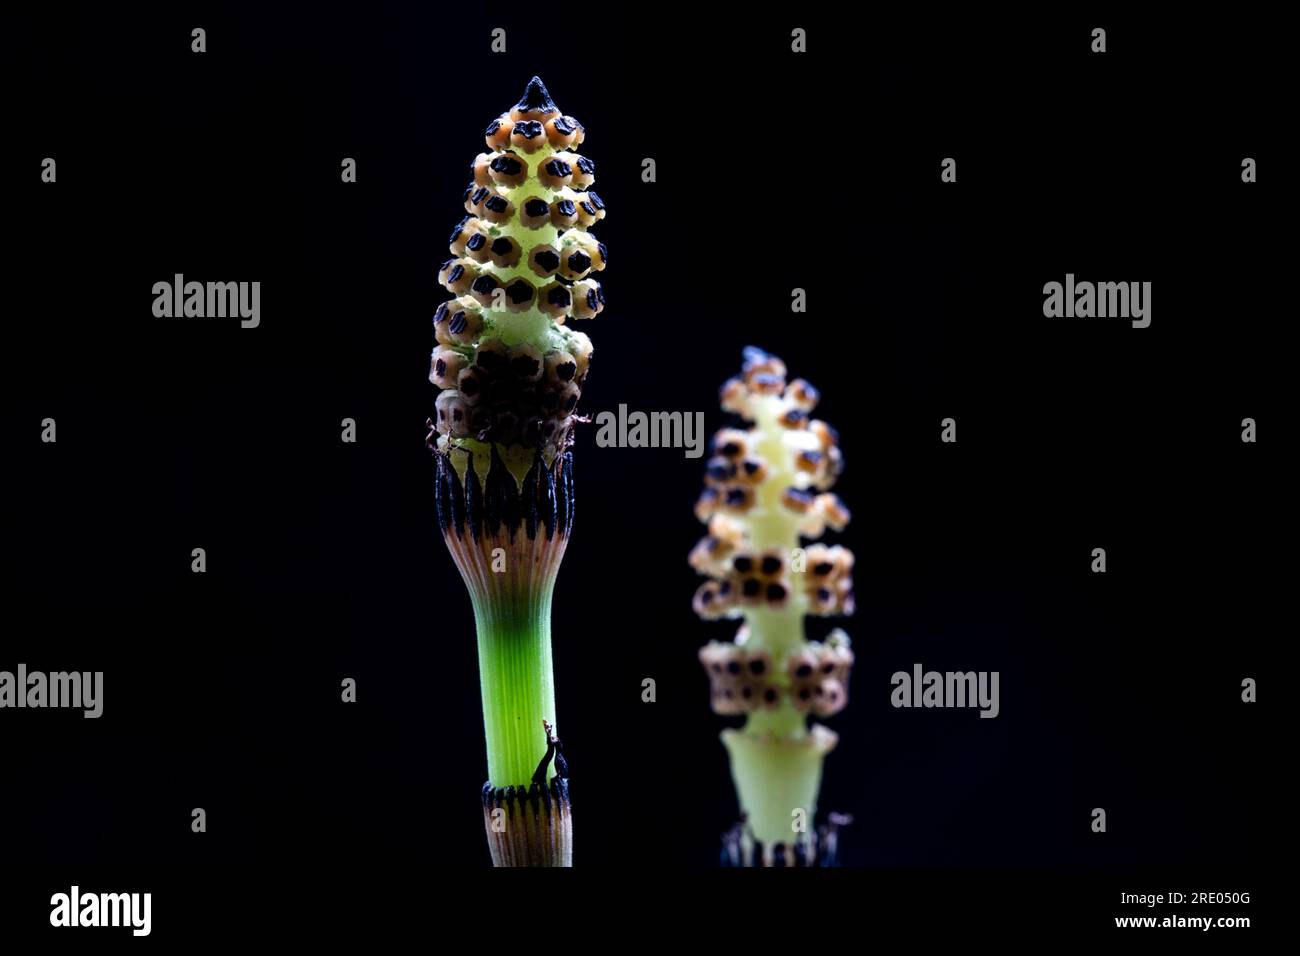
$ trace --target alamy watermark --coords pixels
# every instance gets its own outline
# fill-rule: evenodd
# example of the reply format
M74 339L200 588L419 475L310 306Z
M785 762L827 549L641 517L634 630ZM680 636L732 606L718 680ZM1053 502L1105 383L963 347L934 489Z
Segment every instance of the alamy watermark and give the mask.
M999 697L999 671L977 671L955 672L924 671L921 663L915 663L911 673L899 671L892 675L891 684L895 687L891 694L891 703L896 708L930 708L937 707L956 708L980 707L980 718L996 718L1000 712Z
M685 458L697 459L702 456L705 446L705 417L703 412L655 412L629 411L627 404L619 404L617 412L603 411L597 414L594 420L597 426L596 443L598 447L651 448L685 448Z
M29 672L25 664L19 662L16 672L0 671L0 708L60 708L83 709L85 718L99 718L103 710L103 672L53 672L48 674L38 671Z
M260 281L212 282L185 281L183 274L175 274L172 282L162 281L154 283L152 290L154 296L153 315L159 318L211 318L240 317L242 328L256 328L260 323Z
M1151 323L1151 282L1076 282L1073 273L1067 273L1064 284L1052 280L1043 286L1044 301L1042 314L1049 318L1118 318L1131 319L1133 328L1147 328Z
M69 893L56 893L51 896L50 924L54 927L131 927L134 936L148 936L151 931L151 893L82 893L78 885L73 884Z

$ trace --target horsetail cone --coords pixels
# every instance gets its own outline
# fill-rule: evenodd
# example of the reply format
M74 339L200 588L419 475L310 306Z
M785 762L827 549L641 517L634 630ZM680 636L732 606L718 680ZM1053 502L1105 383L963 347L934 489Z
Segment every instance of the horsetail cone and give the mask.
M803 617L852 614L852 553L843 547L801 543L821 536L827 528L842 531L851 516L831 489L844 466L835 429L811 416L820 395L801 378L788 382L782 360L753 347L745 349L742 375L727 382L721 390L722 407L743 419L750 427L722 429L714 437L696 515L709 529L690 554L690 565L707 579L697 590L693 606L701 618L743 620L733 640L709 642L698 654L710 679L711 705L718 715L748 715L743 728L722 731L745 824L726 838L729 861L741 865L813 865L830 863L835 841L834 824L813 834L823 758L836 744L838 735L820 724L807 725L809 716L828 717L844 709L853 657L848 636L837 628L823 641L805 640Z
M588 230L605 216L605 205L593 188L594 163L576 152L586 136L583 124L558 110L541 80L534 76L517 105L487 125L486 150L475 157L463 199L466 215L451 232L449 257L437 270L438 281L451 296L436 309L429 381L439 388L427 441L436 462L436 502L441 531L468 589L476 616L488 770L483 792L484 823L496 865L570 865L571 829L567 775L558 738L550 638L550 604L555 578L568 541L573 515L572 434L592 355L591 339L567 323L593 318L604 309L604 291L594 275L606 268L607 248Z

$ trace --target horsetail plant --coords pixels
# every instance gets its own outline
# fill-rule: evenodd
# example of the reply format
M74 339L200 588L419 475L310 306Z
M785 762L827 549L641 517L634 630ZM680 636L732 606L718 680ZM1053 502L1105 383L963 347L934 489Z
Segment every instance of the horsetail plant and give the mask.
M722 731L743 821L724 837L723 863L736 866L833 866L839 815L813 833L824 756L837 744L837 734L820 724L808 725L808 715L827 717L844 709L853 656L847 634L836 628L824 641L805 641L803 617L852 614L852 552L841 546L801 545L801 539L818 539L827 527L839 531L847 525L850 513L830 489L843 469L837 434L827 423L809 417L819 399L818 391L800 378L786 384L786 368L779 358L752 347L745 349L742 376L728 380L721 390L722 408L753 424L748 429L726 428L715 434L696 515L709 529L690 554L691 567L709 578L696 592L693 609L704 619L744 619L732 641L712 641L698 652L710 680L712 708L720 715L747 715L745 726Z
M570 534L573 512L572 437L576 408L593 352L589 337L566 326L566 319L591 319L604 309L604 293L592 274L605 269L606 249L587 229L606 215L603 202L593 190L594 163L572 151L584 140L584 126L557 109L540 78L533 77L519 103L486 127L487 152L477 155L463 203L468 214L450 235L451 257L438 269L438 279L453 298L436 308L430 381L440 388L427 442L434 454L436 507L441 531L469 592L476 622L488 771L482 790L483 821L495 866L571 866L572 827L567 770L557 732L550 624L552 589Z

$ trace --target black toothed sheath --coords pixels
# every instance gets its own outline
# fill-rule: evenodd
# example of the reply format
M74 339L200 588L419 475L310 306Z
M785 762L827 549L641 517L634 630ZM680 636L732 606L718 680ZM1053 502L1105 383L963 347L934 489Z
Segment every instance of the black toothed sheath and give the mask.
M608 252L586 229L605 216L604 204L591 189L595 165L573 152L586 135L582 125L556 108L540 79L534 77L517 105L487 126L487 148L471 165L473 180L463 195L468 216L457 225L449 241L452 255L438 270L439 281L454 296L435 312L430 380L440 388L427 442L435 457L435 498L440 529L470 594L476 621L488 773L482 792L484 823L494 864L501 866L569 866L572 861L572 830L567 771L557 730L550 624L552 590L569 538L573 517L572 431L593 348L588 337L565 326L568 319L590 319L604 309L604 291L591 274L603 270Z

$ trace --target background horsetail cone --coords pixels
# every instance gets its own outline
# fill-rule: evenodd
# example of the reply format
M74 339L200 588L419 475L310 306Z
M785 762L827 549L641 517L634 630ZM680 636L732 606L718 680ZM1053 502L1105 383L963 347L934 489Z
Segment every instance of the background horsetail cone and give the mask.
M466 214L450 234L450 256L437 270L438 281L452 297L437 307L429 379L439 390L427 442L436 460L435 494L440 528L472 599L476 620L488 769L482 797L485 826L495 865L570 865L572 849L567 773L557 729L550 629L550 598L573 522L572 432L593 352L590 338L567 323L594 318L605 308L604 291L594 275L606 268L607 248L588 230L606 216L604 203L593 189L595 164L577 152L586 135L582 123L558 110L541 80L534 76L519 103L487 125L486 150L475 157L463 199Z
M690 553L690 565L707 579L696 592L693 609L704 619L732 618L743 621L732 640L710 642L698 654L710 680L712 708L720 715L748 715L744 727L723 731L744 823L724 838L724 861L732 865L825 866L835 862L836 827L846 820L834 814L819 828L815 823L823 760L839 738L821 724L808 725L809 716L828 717L844 709L853 657L848 636L837 628L821 641L805 641L804 616L850 615L853 610L852 553L841 546L803 543L847 526L850 512L831 490L844 465L834 428L811 416L820 398L816 389L802 378L787 382L782 360L753 347L745 349L742 376L727 381L720 392L723 409L741 418L748 427L724 428L715 435L696 514L709 530Z

